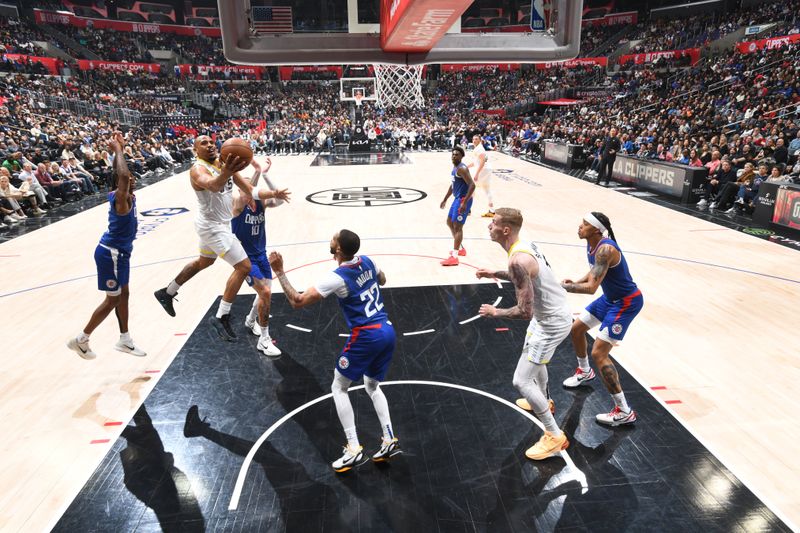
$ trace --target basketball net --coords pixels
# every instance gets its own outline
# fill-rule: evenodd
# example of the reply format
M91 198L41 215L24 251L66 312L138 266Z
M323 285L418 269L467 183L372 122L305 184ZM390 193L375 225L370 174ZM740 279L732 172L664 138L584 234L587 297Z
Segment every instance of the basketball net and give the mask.
M413 107L422 108L424 104L421 81L423 65L409 65L373 64L376 82L376 94L378 107Z

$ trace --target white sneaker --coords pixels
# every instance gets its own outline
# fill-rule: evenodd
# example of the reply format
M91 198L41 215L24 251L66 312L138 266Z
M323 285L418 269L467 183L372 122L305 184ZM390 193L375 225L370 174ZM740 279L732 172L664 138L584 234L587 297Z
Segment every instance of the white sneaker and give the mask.
M135 345L132 339L126 342L120 339L115 345L115 349L121 352L128 353L135 356L140 357L146 356L146 353Z
M366 460L363 453L363 448L361 445L356 449L351 448L349 444L343 448L344 455L331 464L332 468L338 473L346 472L355 467L362 465Z
M637 418L635 411L631 409L628 413L624 412L617 406L610 412L596 415L596 422L614 427L635 422Z
M708 203L706 199L702 199L696 204L698 208L699 207L704 207L708 205Z
M578 367L574 375L569 377L563 381L563 386L569 388L575 388L595 378L595 373L591 368L588 373L583 371Z
M736 209L735 206L733 206L724 212L726 213L724 214L734 214L736 213Z
M244 323L245 327L251 330L253 334L260 337L261 335L261 328L256 319L252 320L252 321L248 318L246 318Z
M281 355L281 350L274 345L270 337L261 337L257 345L257 349L266 355L271 357L275 357Z
M710 206L709 204L709 209L713 209L712 210L717 208L718 204L717 202L711 202Z
M73 337L68 340L67 345L68 348L74 351L82 358L88 360L92 360L96 358L96 354L92 351L89 345L88 341L83 343L78 342L77 338Z
M390 440L383 440L379 449L372 457L372 462L383 462L387 461L392 457L403 452L398 445L398 439L395 438Z

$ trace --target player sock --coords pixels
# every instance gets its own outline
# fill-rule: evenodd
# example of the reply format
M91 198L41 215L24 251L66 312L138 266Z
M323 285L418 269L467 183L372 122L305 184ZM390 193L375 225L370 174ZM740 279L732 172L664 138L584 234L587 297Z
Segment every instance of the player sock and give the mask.
M253 304L247 318L248 321L253 321L257 319L258 307L259 298L257 296L254 300Z
M90 336L84 332L80 332L76 337L76 340L80 343L85 343L89 341Z
M175 280L172 280L168 285L166 289L167 294L171 296L175 296L178 292L181 286L182 285L178 284Z
M580 358L579 356L577 359L579 368L585 373L586 373L590 372L591 368L588 361L588 357Z
M270 338L269 327L267 326L262 326L261 329L261 338Z
M626 401L625 397L624 392L621 392L617 394L611 394L616 406L620 408L624 412L628 414L631 410Z
M458 253L458 249L453 249L455 250L451 250L450 255L450 256L457 257Z
M360 445L356 429L355 427L351 427L343 429L347 438L348 443L352 449L357 449Z
M221 300L216 316L217 318L221 318L222 316L230 314L232 303Z
M122 342L126 342L126 343L131 341L131 337L129 333L130 332L120 333L120 339Z

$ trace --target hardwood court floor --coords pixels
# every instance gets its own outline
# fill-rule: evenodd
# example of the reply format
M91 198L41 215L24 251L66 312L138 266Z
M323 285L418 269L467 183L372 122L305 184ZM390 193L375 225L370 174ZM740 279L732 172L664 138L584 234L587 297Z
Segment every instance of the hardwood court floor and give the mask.
M800 341L793 331L800 290L797 252L499 154L493 154L495 204L521 208L525 216L525 234L541 243L558 277L580 277L587 269L583 244L576 235L578 221L586 211L600 210L608 215L647 303L625 343L613 353L629 373L656 396L724 464L790 525L800 523L800 469L795 458L800 431L794 421L795 384L800 380ZM105 226L106 208L101 206L0 245L3 272L0 296L3 311L4 367L0 382L1 413L6 426L0 442L0 530L41 530L53 526L103 457L224 286L230 268L221 262L191 281L180 293L176 319L166 317L151 292L165 285L197 251L192 217L196 202L185 173L143 189L137 195L141 227L147 230L135 243L131 281L131 334L149 355L141 360L112 350L117 328L110 319L91 338L98 360L82 361L64 347L65 339L77 333L101 298L96 289L92 252ZM296 287L306 287L332 265L326 247L332 233L343 226L361 234L363 253L379 256L392 288L475 283L473 266L504 267L503 249L487 239L484 199L478 191L473 214L465 229L468 256L459 268L445 269L437 264L451 244L439 204L449 183L449 153L412 154L410 165L311 167L312 157L274 157L273 176L280 185L292 188L294 202L268 213L268 240L284 254L288 269L308 265L289 275ZM306 197L331 188L365 187L410 188L428 194L418 201L384 207L332 207L306 201ZM588 296L570 295L575 312L591 301Z

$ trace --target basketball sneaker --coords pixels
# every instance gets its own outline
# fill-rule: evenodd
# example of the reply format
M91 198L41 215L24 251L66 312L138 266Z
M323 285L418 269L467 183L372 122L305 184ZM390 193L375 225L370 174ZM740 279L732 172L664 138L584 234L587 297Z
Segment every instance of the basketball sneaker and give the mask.
M450 256L446 259L441 261L440 264L443 266L457 266L459 265L459 261L457 257L458 256Z
M372 462L385 462L395 455L403 453L399 446L397 437L390 440L383 440L379 449L372 457Z
M78 342L77 338L73 337L67 341L67 347L72 350L76 352L81 358L88 360L92 360L96 358L96 354L92 351L89 345L88 341L83 343Z
M482 215L482 217L487 218L492 218L495 216L495 212L491 210L488 211Z
M139 357L143 357L147 355L146 352L137 347L134 343L132 339L128 341L124 341L120 338L115 345L115 349L121 352L128 353L135 356Z
M351 448L349 444L343 448L343 456L332 463L331 465L335 472L342 473L350 470L363 464L366 462L363 451L363 446L360 446L356 449Z
M185 423L183 430L183 433L186 438L196 437L202 435L204 431L210 428L210 423L207 422L199 417L198 405L192 405L187 413Z
M558 455L561 451L566 449L570 443L563 432L557 437L549 432L545 431L539 441L526 451L525 455L530 459L535 460L542 460L552 456Z
M244 323L245 327L252 331L253 334L259 337L261 336L261 328L257 320L253 319L253 320L246 318Z
M516 399L516 405L522 409L527 411L532 412L532 408L528 401L524 398ZM555 404L552 399L548 399L548 403L551 414L555 415Z
M174 295L168 294L166 288L162 288L154 292L154 296L164 309L170 316L175 317L176 315L173 305Z
M276 357L282 354L280 349L274 345L273 340L269 337L261 337L257 345L257 349L266 355L270 357Z
M462 257L467 255L467 253L466 249L462 247L458 251L458 256L462 256Z
M574 375L569 377L563 381L563 386L569 388L575 388L595 378L595 373L591 368L588 373L583 371L579 366Z
M635 411L631 409L628 413L624 412L617 406L609 413L604 413L596 415L596 422L614 427L635 422L637 419Z
M230 314L226 314L221 317L212 316L208 320L209 324L214 328L217 333L223 340L231 342L236 341L237 337L230 323Z

